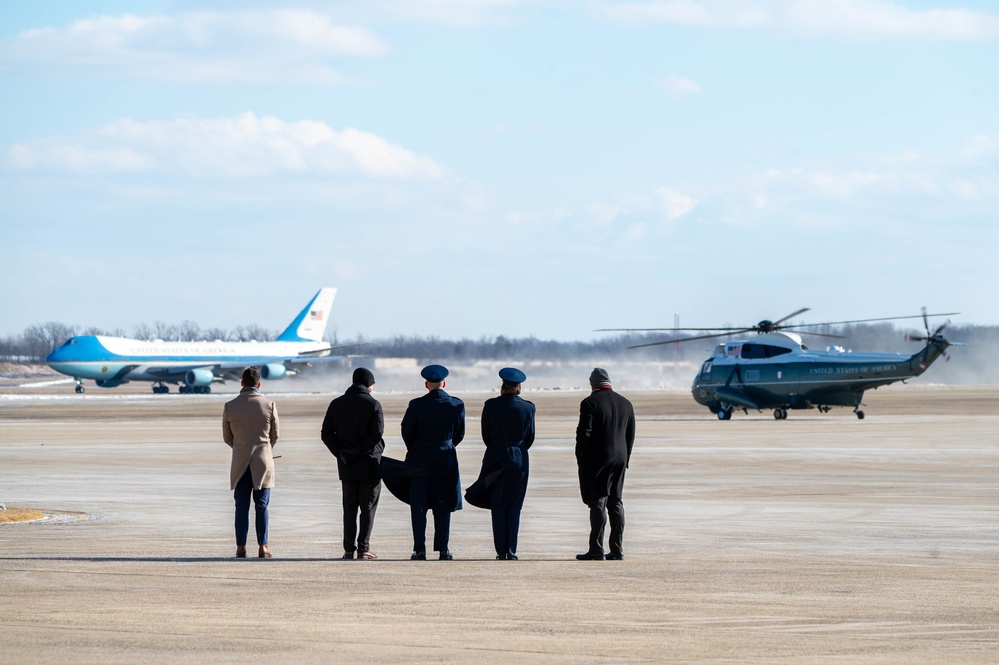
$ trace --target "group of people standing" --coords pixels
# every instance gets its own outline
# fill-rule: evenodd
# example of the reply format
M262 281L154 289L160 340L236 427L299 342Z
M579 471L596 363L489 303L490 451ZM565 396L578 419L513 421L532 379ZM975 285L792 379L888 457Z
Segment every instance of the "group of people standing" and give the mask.
M354 369L351 387L329 404L321 430L321 440L336 458L342 491L344 559L377 559L369 545L382 485L410 507L413 541L412 560L426 560L427 511L433 514L434 529L433 548L442 560L454 559L449 547L451 513L462 508L463 502L456 449L465 437L465 403L444 391L449 370L435 363L421 370L427 392L409 403L400 427L407 453L402 461L384 456L384 414L380 403L371 394L376 379L368 368ZM635 437L635 415L631 402L613 390L607 371L596 367L589 377L591 393L581 402L575 449L581 496L591 513L588 550L575 556L580 560L622 560L625 517L622 499L624 480ZM520 397L526 374L517 368L500 369L500 395L485 401L481 417L481 436L486 448L477 480L463 494L469 504L490 510L496 559L516 561L520 520L529 478L529 450L535 440L535 404ZM271 558L268 542L268 504L275 477L272 450L278 439L279 422L276 405L260 393L260 373L254 366L243 371L241 394L226 404L223 413L223 439L233 450L229 479L235 502L236 557L246 557L250 504L254 505L259 558ZM604 534L610 522L609 553L604 553Z

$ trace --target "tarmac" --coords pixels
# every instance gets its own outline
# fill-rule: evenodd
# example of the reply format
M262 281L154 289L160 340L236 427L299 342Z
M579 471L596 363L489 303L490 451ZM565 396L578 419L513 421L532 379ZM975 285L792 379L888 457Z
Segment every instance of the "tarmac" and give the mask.
M143 389L72 394L72 384L37 391L0 387L0 503L46 511L45 521L0 525L0 588L3 600L0 652L5 663L328 663L997 663L999 651L999 388L898 385L868 393L863 421L844 408L830 413L792 411L787 421L754 411L721 423L683 391L624 392L637 405L638 436L626 483L625 560L576 562L574 555L586 548L587 510L579 499L572 445L581 391L525 392L538 406L538 439L531 451L531 476L520 536L520 561L494 561L488 512L469 506L452 516L451 561L412 562L408 507L383 490L372 541L377 561L342 561L340 498L335 462L318 438L329 394L275 394L282 424L271 510L271 560L234 560L228 447L221 441L220 413L230 394L152 396ZM482 453L478 417L488 393L449 389L468 405L468 436L458 449L464 487L476 477ZM378 394L386 413L386 456L404 457L399 424L410 394Z

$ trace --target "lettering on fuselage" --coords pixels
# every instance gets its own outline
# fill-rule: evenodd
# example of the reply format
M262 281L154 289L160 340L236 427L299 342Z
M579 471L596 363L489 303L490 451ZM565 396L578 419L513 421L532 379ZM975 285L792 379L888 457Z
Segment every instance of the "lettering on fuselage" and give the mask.
M895 363L887 365L877 365L860 367L810 368L809 375L831 375L881 373L897 371L898 367Z

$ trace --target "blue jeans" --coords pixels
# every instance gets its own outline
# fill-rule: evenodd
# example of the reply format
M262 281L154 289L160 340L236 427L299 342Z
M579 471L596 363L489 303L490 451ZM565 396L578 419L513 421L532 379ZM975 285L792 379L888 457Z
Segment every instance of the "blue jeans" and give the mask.
M269 520L268 509L270 494L270 488L257 490L253 488L253 479L248 467L234 488L235 511L235 533L237 546L245 548L247 540L249 524L249 511L252 495L252 502L255 508L255 527L258 545L268 545L268 524Z

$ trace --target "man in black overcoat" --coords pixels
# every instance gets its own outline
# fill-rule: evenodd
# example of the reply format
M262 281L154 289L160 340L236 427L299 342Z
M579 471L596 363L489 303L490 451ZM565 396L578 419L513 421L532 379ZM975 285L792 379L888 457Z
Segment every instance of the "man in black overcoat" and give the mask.
M521 385L527 376L517 368L503 368L499 373L502 383L500 396L489 399L484 404L481 419L482 438L486 447L478 480L470 486L465 496L469 503L490 509L494 544L498 559L516 560L520 518L528 483L529 471L528 451L535 439L535 404L520 398Z
M409 500L414 543L411 560L426 560L426 541L427 509L432 510L434 517L434 550L439 552L440 560L452 560L453 556L449 549L450 513L462 509L462 502L458 462L455 447L462 441L465 431L465 409L462 401L449 395L443 390L448 370L440 365L429 365L421 371L428 393L410 402L401 423L402 437L407 448L405 463L421 471L412 477L409 487Z
M608 517L610 522L609 552L605 559L618 560L623 558L623 535L625 516L622 498L625 474L630 458L635 437L635 415L631 402L613 390L608 373L604 369L595 368L590 376L591 394L581 402L579 423L577 427L575 452L582 500L590 508L590 533L588 551L575 557L580 560L604 560L603 539Z
M370 393L375 382L372 372L365 368L356 368L352 376L352 384L343 395L331 401L322 426L321 435L322 441L336 458L342 489L344 559L353 559L356 551L358 559L374 559L378 556L370 550L370 539L381 488L379 462L384 450L384 417L381 405ZM360 530L356 522L360 510Z

